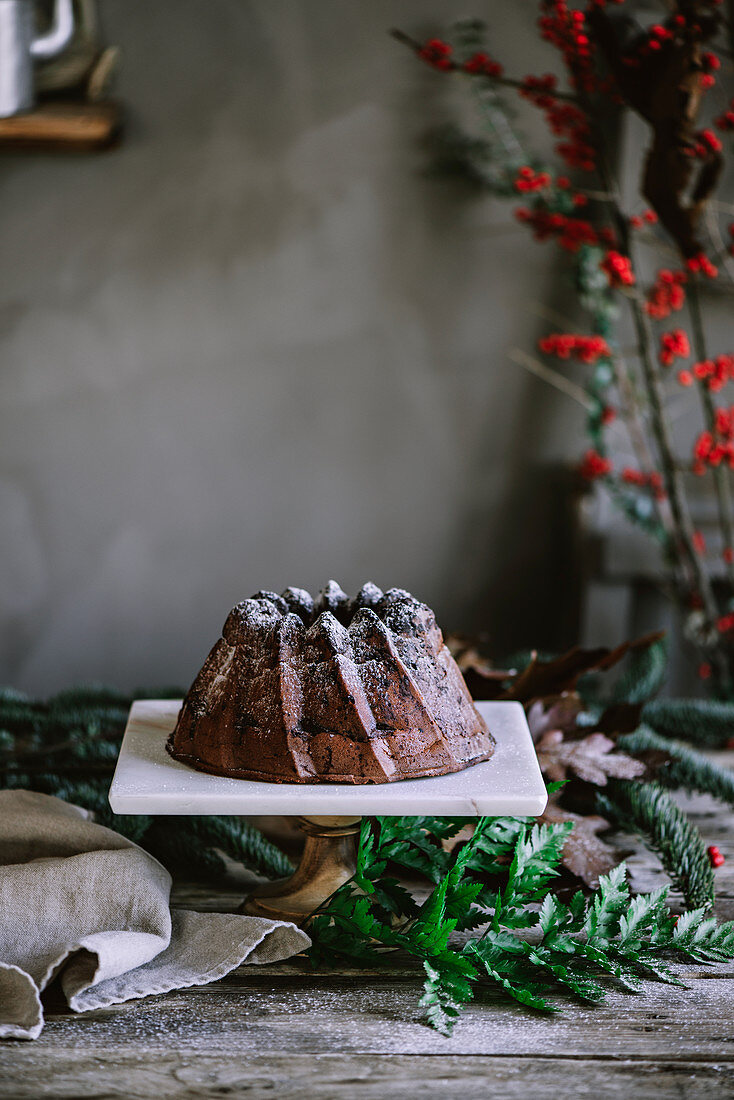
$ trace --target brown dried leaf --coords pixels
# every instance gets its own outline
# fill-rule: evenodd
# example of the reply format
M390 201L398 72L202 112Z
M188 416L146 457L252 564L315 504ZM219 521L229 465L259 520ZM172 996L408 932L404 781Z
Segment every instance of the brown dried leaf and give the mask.
M562 852L562 864L573 874L579 878L590 888L598 888L600 875L608 874L621 860L621 854L617 854L612 848L598 838L597 833L610 827L608 822L602 817L594 815L585 817L562 810L556 804L549 804L539 822L551 824L569 822L573 822L574 828L567 839Z
M509 689L498 697L504 700L516 700L526 703L533 700L574 690L581 675L593 671L605 671L614 666L630 651L647 647L664 636L664 632L655 632L629 643L624 643L614 649L602 648L586 650L576 646L561 656L550 661L542 661L535 655L527 667L516 678Z
M534 742L547 732L551 730L571 731L576 729L576 720L584 705L579 695L574 692L566 692L558 696L552 696L546 699L534 701L527 710L527 720Z
M598 731L613 734L632 732L639 727L643 704L615 703L606 708L606 709L595 724Z
M445 637L445 642L463 675L470 693L474 699L487 700L497 699L503 694L505 682L517 675L516 669L496 669L485 649L486 644L481 638L458 634L452 634Z
M642 775L646 769L644 764L620 752L611 752L615 747L614 742L601 733L595 732L580 740L565 741L562 730L551 730L544 734L536 746L539 763L546 778L555 781L566 780L571 772L582 780L597 786L606 786L609 777L629 779Z

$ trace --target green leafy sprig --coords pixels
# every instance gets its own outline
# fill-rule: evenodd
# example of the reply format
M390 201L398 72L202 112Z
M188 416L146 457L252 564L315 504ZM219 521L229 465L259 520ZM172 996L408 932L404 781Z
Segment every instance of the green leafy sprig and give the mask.
M442 842L456 836L469 819L365 818L361 827L356 874L312 917L307 927L314 942L310 954L314 964L382 964L400 953L420 960L426 974L420 1003L431 1026L448 1036L461 1011L483 986L495 987L527 1008L550 1012L558 1007L552 998L563 992L590 1003L602 1001L611 985L637 992L644 978L682 985L664 961L678 954L704 963L722 961L734 956L734 922L718 925L701 907L676 918L666 904L667 888L632 897L623 864L601 879L599 888L588 898L578 891L566 905L548 889L559 870L562 847L571 827L565 824L540 826L525 818L480 818L469 841L448 853ZM422 904L399 883L395 869L423 872L434 886Z

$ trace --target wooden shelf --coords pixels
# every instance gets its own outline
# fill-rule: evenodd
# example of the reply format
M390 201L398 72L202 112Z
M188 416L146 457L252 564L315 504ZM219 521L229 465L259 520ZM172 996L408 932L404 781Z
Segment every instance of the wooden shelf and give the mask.
M91 152L104 150L114 145L119 138L122 126L122 113L120 104L112 101L90 103L63 101L58 100L40 104L33 111L0 120L0 153L6 150L26 150L56 152Z

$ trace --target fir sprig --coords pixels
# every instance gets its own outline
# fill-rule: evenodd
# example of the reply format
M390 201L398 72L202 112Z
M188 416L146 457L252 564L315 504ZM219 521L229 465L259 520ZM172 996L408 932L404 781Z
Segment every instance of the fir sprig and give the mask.
M641 715L645 723L661 736L691 741L703 746L724 746L734 735L734 702L703 699L664 698L651 700L645 704Z
M617 746L635 756L651 753L664 755L668 759L656 768L654 774L657 782L669 788L707 793L734 808L734 772L729 768L720 766L706 756L677 741L665 739L643 724L637 731L618 737Z
M638 833L650 848L658 854L674 885L680 890L689 906L711 908L714 900L714 875L702 837L697 829L677 806L666 790L656 783L612 780L604 792L597 792L598 811L620 827Z
M383 898L393 898L394 884L387 867L400 830L400 854L405 867L421 861L428 847L444 852L440 841L457 834L464 821L405 820L398 828L395 819L375 819L362 823L357 872L309 921L313 963L379 963L399 952L421 961L426 975L420 1004L431 1026L448 1036L461 1012L481 986L493 986L526 1007L551 1012L559 1006L552 999L562 992L593 1004L604 999L611 983L629 991L637 991L643 978L681 984L664 960L677 954L705 962L722 961L734 956L734 922L719 925L700 908L675 918L666 904L667 888L632 897L623 864L601 879L599 888L588 898L578 891L567 905L547 889L558 871L568 825L539 826L526 819L484 818L478 821L471 839L444 860L444 873L421 906L412 899L387 908ZM477 931L468 938L455 935L461 928Z

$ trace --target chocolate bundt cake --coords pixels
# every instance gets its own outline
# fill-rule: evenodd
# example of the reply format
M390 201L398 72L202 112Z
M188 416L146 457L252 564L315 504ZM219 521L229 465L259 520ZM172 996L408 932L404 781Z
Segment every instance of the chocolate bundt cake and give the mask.
M385 593L368 583L352 601L332 580L316 601L303 589L288 588L280 595L263 590L232 608L222 634L188 692L166 748L174 758L200 770L224 776L290 783L381 783L458 771L491 756L495 742L474 706L459 669L447 649L432 611L405 591L394 588Z

